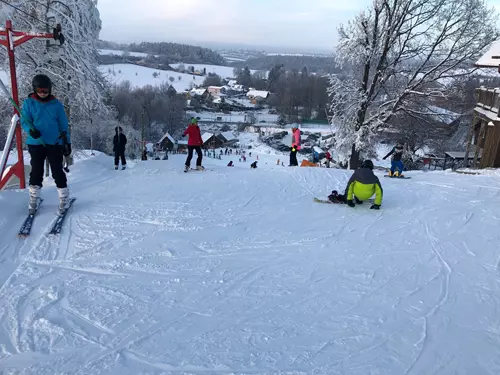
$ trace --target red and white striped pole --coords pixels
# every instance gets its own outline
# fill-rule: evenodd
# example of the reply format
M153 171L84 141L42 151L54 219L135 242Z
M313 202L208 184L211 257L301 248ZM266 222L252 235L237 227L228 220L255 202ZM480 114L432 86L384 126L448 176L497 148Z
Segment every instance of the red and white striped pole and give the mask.
M0 44L6 47L8 51L11 81L12 98L16 104L14 107L15 114L20 115L17 109L19 102L15 57L14 51L16 47L34 38L52 39L57 39L60 34L60 26L56 29L54 29L54 33L37 33L14 31L12 27L12 21L7 19L5 29L0 31L0 35L5 38L0 40ZM22 143L22 133L19 121L17 121L15 132L16 145L18 157L17 162L4 174L13 139L8 139L3 152L8 154L2 158L2 165L0 165L0 190L6 185L10 178L14 175L18 177L20 181L20 188L23 189L26 187L24 167L24 163ZM60 39L61 43L64 40Z

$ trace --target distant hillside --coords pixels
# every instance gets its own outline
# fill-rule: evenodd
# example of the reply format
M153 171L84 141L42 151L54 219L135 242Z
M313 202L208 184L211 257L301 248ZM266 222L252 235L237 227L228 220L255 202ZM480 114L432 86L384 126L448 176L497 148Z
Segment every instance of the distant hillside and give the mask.
M137 44L135 43L127 45L104 41L99 41L98 48L103 49L115 49L161 56L162 62L167 64L180 62L192 64L200 63L218 65L226 65L225 59L218 53L210 49L197 46L183 44L163 42L144 42Z
M308 56L300 55L268 55L248 59L248 60L240 62L233 62L231 65L235 67L243 68L247 65L250 69L261 70L270 70L277 65L283 65L288 70L299 70L299 71L305 67L311 72L320 73L337 73L341 70L336 65L333 57Z

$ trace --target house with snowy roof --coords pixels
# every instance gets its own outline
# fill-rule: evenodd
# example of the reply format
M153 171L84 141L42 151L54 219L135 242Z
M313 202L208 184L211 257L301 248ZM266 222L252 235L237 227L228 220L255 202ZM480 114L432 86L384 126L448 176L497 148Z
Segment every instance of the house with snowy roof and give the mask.
M176 142L172 136L167 132L157 143L157 146L162 150L170 150L174 149L174 146Z
M195 89L192 89L189 94L191 98L199 98L206 99L210 94L206 88L199 88Z
M243 91L243 85L238 84L237 81L238 80L229 80L227 86L229 86L231 90L238 91Z
M217 96L225 92L226 91L224 87L225 86L209 86L207 89L207 90L211 95L216 96Z
M238 138L234 135L234 133L230 131L225 131L227 132L222 132L217 135L218 138L222 140L224 146L226 146L226 147L234 145L234 144L239 142Z
M202 138L204 146L207 148L218 148L222 147L224 143L222 139L213 133L206 132L202 134Z
M489 50L473 65L480 68L498 68L500 72L500 40L493 42Z
M261 100L266 99L269 97L270 93L269 91L257 90L251 90L246 93L247 97L251 100Z

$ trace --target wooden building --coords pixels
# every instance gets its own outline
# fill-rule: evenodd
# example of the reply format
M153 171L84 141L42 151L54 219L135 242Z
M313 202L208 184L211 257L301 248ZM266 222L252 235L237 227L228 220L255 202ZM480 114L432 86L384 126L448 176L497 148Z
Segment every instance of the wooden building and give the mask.
M202 136L203 143L205 148L209 149L222 148L224 144L223 140L216 136L215 134L206 132Z
M167 132L157 143L157 146L162 150L173 150L174 148L175 142L173 137Z
M467 160L473 155L472 167L486 168L489 167L500 167L500 88L493 88L481 87L476 90L476 106L474 110L473 120L470 126L467 141L467 145L464 159ZM500 71L500 41L494 42L489 50L474 66L484 68L493 68Z

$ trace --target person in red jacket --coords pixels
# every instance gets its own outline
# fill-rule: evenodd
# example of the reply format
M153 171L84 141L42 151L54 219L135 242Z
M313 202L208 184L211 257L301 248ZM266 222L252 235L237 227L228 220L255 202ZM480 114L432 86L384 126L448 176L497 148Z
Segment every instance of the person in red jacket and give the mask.
M203 142L200 130L197 119L193 117L190 124L184 132L183 135L184 136L188 135L188 154L185 165L185 172L189 171L191 162L193 155L193 151L196 150L197 154L196 169L201 170L205 168L201 165L203 156L202 155L201 146L203 146Z

